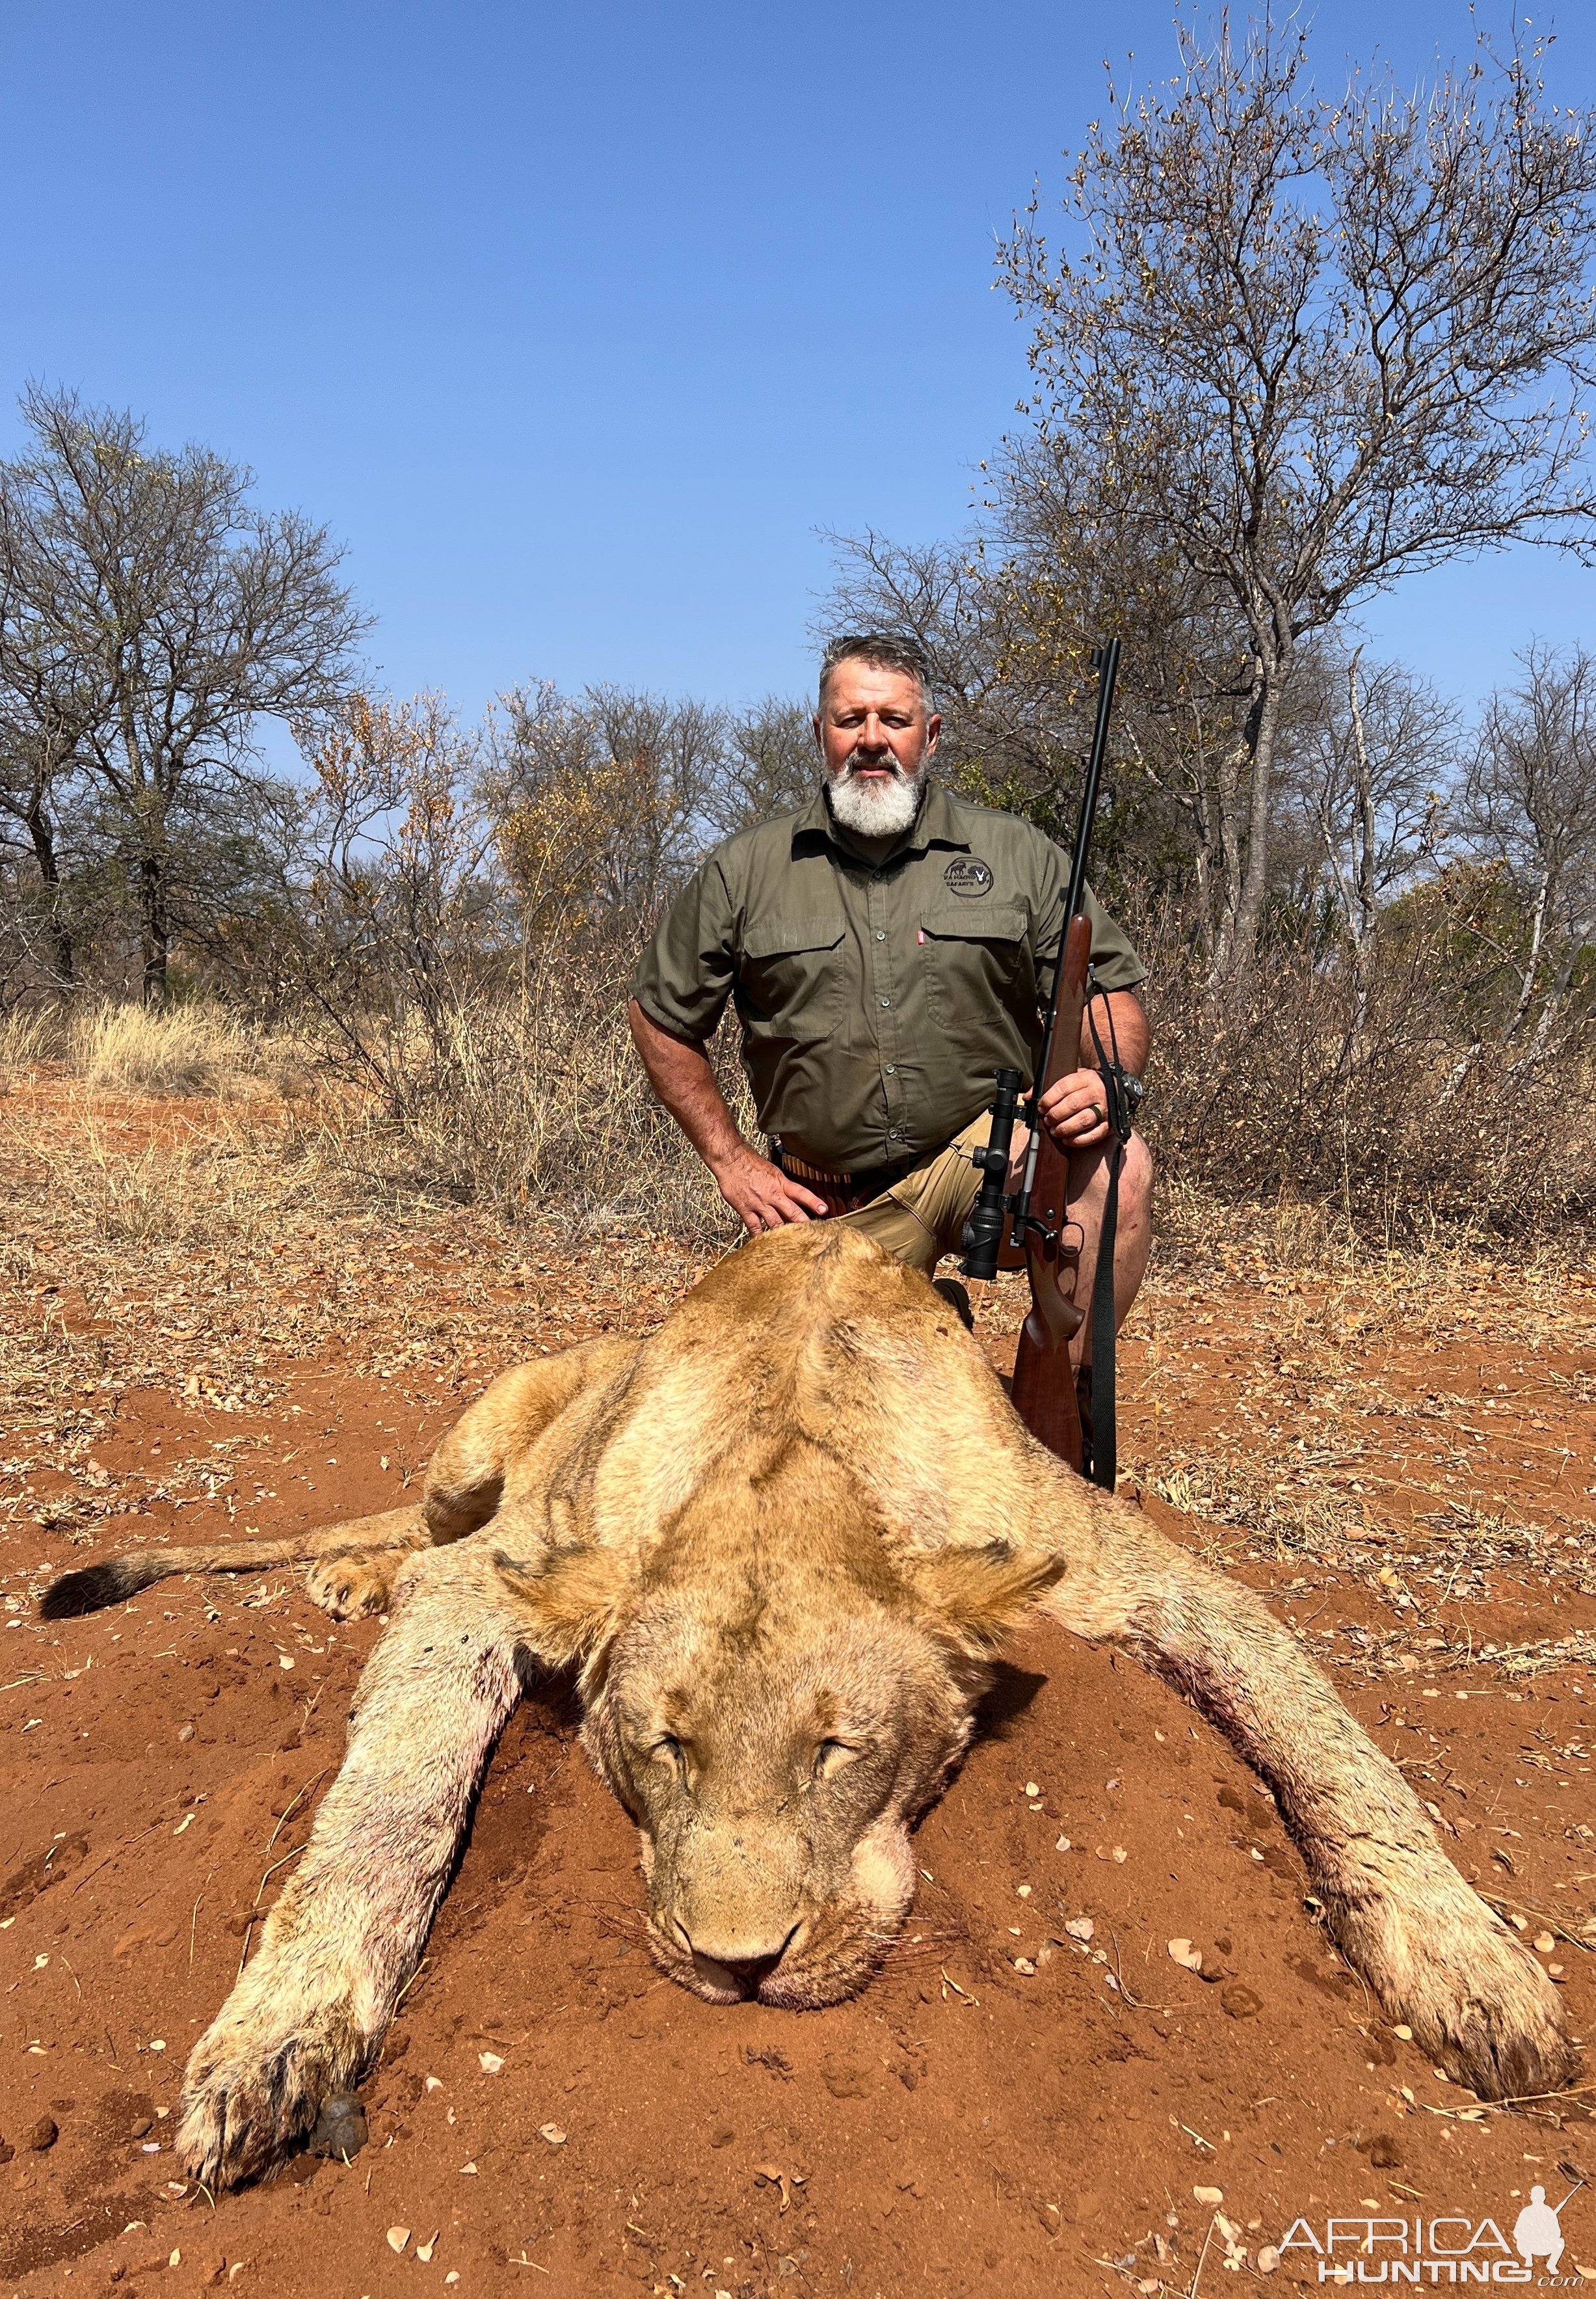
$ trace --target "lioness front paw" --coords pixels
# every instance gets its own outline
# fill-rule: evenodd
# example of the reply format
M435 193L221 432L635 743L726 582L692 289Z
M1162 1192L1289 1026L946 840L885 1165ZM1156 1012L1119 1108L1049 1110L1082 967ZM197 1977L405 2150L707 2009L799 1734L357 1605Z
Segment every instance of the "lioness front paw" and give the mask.
M307 1591L311 1600L338 1621L388 1611L394 1570L393 1560L346 1557L318 1562L310 1567L307 1578Z
M1463 1890L1442 1911L1419 1905L1371 1923L1367 1916L1342 1930L1348 1954L1375 1984L1393 2018L1411 2027L1416 2042L1447 2072L1483 2098L1509 2099L1546 2095L1567 2082L1575 2060L1558 1990L1532 1955L1475 1895Z
M326 2011L287 2034L267 2035L260 2023L229 2021L225 2013L194 2049L187 2066L176 2145L178 2154L195 2178L212 2189L233 2187L260 2173L316 2127L325 2102L351 2093L368 2057L367 2040L348 2017Z

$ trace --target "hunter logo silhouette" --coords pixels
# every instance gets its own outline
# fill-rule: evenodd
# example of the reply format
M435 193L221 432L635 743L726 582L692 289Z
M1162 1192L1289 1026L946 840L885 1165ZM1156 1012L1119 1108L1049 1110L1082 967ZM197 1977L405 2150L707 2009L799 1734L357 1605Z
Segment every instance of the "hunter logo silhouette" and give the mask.
M1543 2186L1532 2186L1530 2201L1518 2214L1513 2228L1513 2242L1526 2267L1533 2267L1536 2256L1544 2256L1546 2273L1556 2274L1563 2253L1564 2239L1560 2228L1560 2212L1584 2182L1579 2182L1556 2208L1547 2205Z

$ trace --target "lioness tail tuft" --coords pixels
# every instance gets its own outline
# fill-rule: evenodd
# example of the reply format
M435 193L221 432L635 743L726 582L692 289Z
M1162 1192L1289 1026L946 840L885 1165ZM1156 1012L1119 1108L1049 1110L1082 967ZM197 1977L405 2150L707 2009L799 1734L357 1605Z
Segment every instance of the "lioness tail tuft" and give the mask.
M157 1552L147 1556L124 1556L63 1574L51 1584L39 1601L39 1616L46 1620L80 1616L125 1600L171 1571L170 1557Z

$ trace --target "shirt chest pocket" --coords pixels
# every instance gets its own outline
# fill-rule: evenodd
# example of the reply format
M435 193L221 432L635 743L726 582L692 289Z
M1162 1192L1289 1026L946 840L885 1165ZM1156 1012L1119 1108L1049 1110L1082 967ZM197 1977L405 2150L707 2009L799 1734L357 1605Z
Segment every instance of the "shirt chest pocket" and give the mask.
M739 975L740 1000L746 1022L763 1034L805 1041L830 1036L839 1027L842 1016L843 943L846 925L840 912L765 921L746 931Z
M1030 1020L1037 1009L1037 979L1022 906L980 901L936 906L922 912L921 929L927 1008L931 1019L948 1035L980 1033L995 1006Z

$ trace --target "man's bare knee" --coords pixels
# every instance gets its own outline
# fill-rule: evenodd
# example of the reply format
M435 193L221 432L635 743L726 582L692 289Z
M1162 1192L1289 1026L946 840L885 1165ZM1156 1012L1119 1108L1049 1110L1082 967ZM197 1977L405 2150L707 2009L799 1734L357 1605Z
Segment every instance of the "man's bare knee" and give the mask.
M1121 1219L1133 1218L1138 1221L1149 1220L1154 1191L1154 1171L1149 1150L1140 1135L1133 1133L1126 1144L1121 1174L1120 1194Z
M1121 1164L1119 1192L1119 1220L1122 1227L1129 1220L1145 1220L1150 1216L1154 1174L1152 1157L1142 1136L1133 1133L1126 1142ZM1086 1221L1094 1230L1099 1226L1107 1195L1110 1168L1107 1154L1098 1150L1071 1160L1069 1195L1074 1218Z

